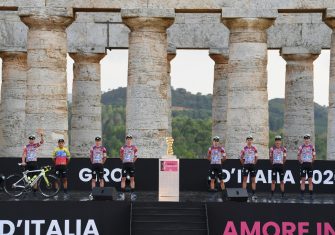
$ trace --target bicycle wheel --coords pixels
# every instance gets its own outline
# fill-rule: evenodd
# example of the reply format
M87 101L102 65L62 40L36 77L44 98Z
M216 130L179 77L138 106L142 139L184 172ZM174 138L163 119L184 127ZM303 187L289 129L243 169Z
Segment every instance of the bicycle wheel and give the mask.
M48 174L50 175L46 175L46 180L43 176L39 179L38 184L38 188L41 194L45 197L51 197L57 195L60 189L60 181L56 176L52 175Z
M23 192L25 189L25 182L22 178L22 175L15 174L7 177L4 182L4 189L7 194L11 196L17 197L21 196Z

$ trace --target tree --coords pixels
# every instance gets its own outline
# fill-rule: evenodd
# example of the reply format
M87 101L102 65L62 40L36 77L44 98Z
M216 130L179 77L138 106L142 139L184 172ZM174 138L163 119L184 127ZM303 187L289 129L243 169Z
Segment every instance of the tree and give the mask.
M175 140L174 145L174 151L177 156L188 158L194 158L205 157L207 148L211 143L211 111L212 95L202 95L201 93L193 94L182 88L172 89L172 102L173 108L172 117L172 135ZM119 148L124 144L125 134L125 118L126 92L126 88L120 88L106 92L102 96L102 127L104 143L107 147L109 152L109 156L118 157ZM318 159L326 159L327 127L327 107L315 104L315 126L316 138L315 142ZM269 101L269 125L270 129L269 136L269 142L270 146L274 144L274 136L279 134L283 136L284 108L284 99L274 99ZM69 103L69 118L71 115L71 108Z

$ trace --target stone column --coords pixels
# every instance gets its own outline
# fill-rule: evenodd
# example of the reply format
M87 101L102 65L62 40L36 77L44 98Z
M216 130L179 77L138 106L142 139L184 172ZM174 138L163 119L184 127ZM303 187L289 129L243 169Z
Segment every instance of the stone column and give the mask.
M88 157L89 155L90 146L94 144L94 137L102 135L101 110L101 88L100 65L100 61L106 55L103 53L71 53L70 55L74 62L74 74L72 94L71 119L71 139L70 143L72 155L76 157Z
M303 136L307 133L311 134L311 141L315 142L314 119L314 106L313 65L314 60L318 57L321 52L320 50L316 50L299 47L285 47L281 49L280 54L286 61L285 98L284 129L284 144L287 149L287 155L288 159L296 159L299 145L303 143Z
M221 138L221 142L225 145L226 137L227 139L226 133L227 111L227 93L228 89L227 84L228 53L228 49L222 50L224 49L209 49L209 55L215 63L214 68L214 81L213 85L212 108L212 136L218 136Z
M171 138L172 136L172 103L171 86L171 61L175 58L176 54L176 48L168 48L168 52L167 56L168 62L167 60L168 74L168 84L169 88L168 89L168 105L169 103L168 112L169 110L168 119L168 133Z
M230 9L223 8L222 21L230 29L229 44L228 83L228 97L226 143L227 155L231 158L237 158L245 142L246 136L250 134L254 136L254 142L259 152L259 158L268 158L269 125L268 114L267 72L267 34L266 30L273 24L278 13L274 10L250 9Z
M50 157L51 152L57 144L57 139L62 138L68 143L68 124L67 93L66 64L67 56L67 40L65 28L73 22L72 12L64 8L19 8L19 14L22 22L28 26L27 49L27 86L26 119L27 123L26 128L26 134L35 133L38 128L44 129L45 135L45 143L40 151L40 157Z
M26 102L27 58L26 52L1 52L0 55L3 61L2 68L1 103L0 108L0 149L1 147L0 156L3 157L21 157L24 144L27 138L25 134L25 108Z
M170 87L167 71L168 71L167 44L167 35L166 30L174 21L175 14L173 9L121 9L121 15L124 23L130 28L129 41L128 81L127 92L126 131L134 136L134 143L139 147L139 156L145 158L158 158L166 154L167 147L165 138L169 135L169 100L168 95Z
M332 30L330 52L330 66L329 89L329 101L328 114L327 147L327 159L330 160L335 160L335 9L327 9L325 16L325 22Z

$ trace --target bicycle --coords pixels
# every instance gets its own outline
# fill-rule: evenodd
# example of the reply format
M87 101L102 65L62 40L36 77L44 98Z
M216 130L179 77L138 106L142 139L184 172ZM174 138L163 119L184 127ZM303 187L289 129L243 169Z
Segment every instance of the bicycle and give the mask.
M60 187L60 181L57 176L50 174L46 174L51 171L52 167L50 166L44 166L38 170L34 170L30 171L25 169L21 174L14 174L10 175L5 179L4 184L4 190L8 195L16 197L20 197L24 193L30 192L34 188L35 184L40 193L45 197L52 197L58 194ZM39 172L39 174L29 178L28 174L36 173ZM19 166L23 166L24 164L18 163Z

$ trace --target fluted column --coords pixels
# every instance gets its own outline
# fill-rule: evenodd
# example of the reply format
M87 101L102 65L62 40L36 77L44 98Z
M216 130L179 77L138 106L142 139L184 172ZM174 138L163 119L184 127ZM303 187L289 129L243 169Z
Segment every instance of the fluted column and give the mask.
M332 30L331 40L330 53L330 67L329 88L329 101L328 114L327 147L327 159L330 160L335 160L335 9L327 9L325 16L325 22Z
M227 155L233 158L238 157L240 151L245 142L246 135L252 134L254 138L254 142L258 150L260 158L268 158L268 152L269 130L268 107L267 76L267 34L266 30L273 24L278 13L274 10L240 9L229 9L223 8L222 21L230 29L229 44L228 83L228 97L226 141L226 145Z
M300 47L288 48L290 47L286 47L281 50L280 54L286 61L285 97L284 128L284 143L287 149L287 155L288 159L296 159L298 147L302 143L304 134L311 134L311 139L313 143L315 141L314 120L314 107L313 64L314 60L318 57L321 51Z
M102 135L101 110L101 87L100 66L100 62L106 54L102 53L71 53L70 55L74 62L74 74L72 94L71 121L71 139L70 143L72 155L76 157L87 157L89 153L90 147L94 141L94 137Z
M28 26L27 49L27 89L26 112L26 118L27 122L26 129L26 134L35 133L38 128L44 129L46 142L41 149L39 156L44 157L49 157L57 141L58 138L64 138L68 143L68 121L67 98L66 59L67 59L67 40L65 28L73 22L72 11L64 8L45 8L19 8L19 14L22 22Z
M20 157L22 153L24 143L27 138L25 134L25 110L26 102L27 58L27 54L23 52L1 52L0 56L3 62L2 67L1 101L0 110L0 157Z
M224 49L210 49L209 55L215 63L214 68L214 81L213 85L212 108L212 136L219 136L224 145L227 137L226 134L227 110L227 93L228 89L227 84L228 53L228 49L222 50Z
M167 61L168 73L168 87L169 85L168 92L168 105L169 103L168 112L169 110L168 119L168 133L171 138L172 136L172 103L171 86L171 61L175 58L176 54L176 48L168 48L168 52L167 56L168 62Z
M166 30L174 21L175 14L173 9L121 9L121 15L124 23L130 28L129 41L128 81L127 92L126 131L134 136L134 143L139 147L140 157L147 158L158 158L166 154L167 147L165 138L169 135L169 110L168 91L170 88L168 76L167 41L167 35Z

